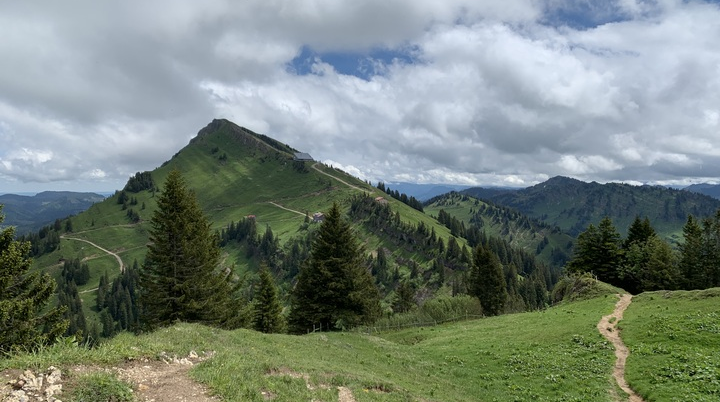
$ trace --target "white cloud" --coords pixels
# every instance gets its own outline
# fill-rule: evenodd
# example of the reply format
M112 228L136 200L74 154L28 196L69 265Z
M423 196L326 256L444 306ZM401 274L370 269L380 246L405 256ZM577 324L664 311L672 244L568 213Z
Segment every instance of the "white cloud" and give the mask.
M310 153L320 160L331 160L360 177L375 180L507 185L531 184L561 173L592 180L695 181L720 175L718 131L720 110L720 6L701 2L620 0L602 3L559 0L530 1L406 0L357 2L325 0L229 2L225 0L104 3L76 0L61 4L49 1L7 3L1 15L0 70L0 182L20 188L19 183L67 181L82 190L99 185L121 187L132 172L156 167L183 146L201 128L215 117L224 117ZM338 73L330 60L312 59L312 74L299 76L287 68L306 46L316 51L361 52L374 48L410 50L413 62L370 60L381 74L365 79ZM557 21L553 9L576 11L584 6L594 11L586 28Z

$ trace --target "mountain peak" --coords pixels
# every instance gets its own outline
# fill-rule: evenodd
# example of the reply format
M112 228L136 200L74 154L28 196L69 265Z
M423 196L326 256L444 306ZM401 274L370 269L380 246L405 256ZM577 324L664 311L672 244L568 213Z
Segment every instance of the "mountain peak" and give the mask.
M528 187L528 190L533 189L545 189L549 187L553 188L564 187L562 188L571 187L575 187L587 184L587 183L580 180L564 176L555 176L551 178L534 186Z
M206 137L214 135L215 133L222 132L234 138L244 145L256 148L266 148L266 150L271 150L278 151L292 155L298 151L291 147L263 134L259 134L226 119L214 119L205 127L200 130L195 138L190 141L191 144L203 141Z

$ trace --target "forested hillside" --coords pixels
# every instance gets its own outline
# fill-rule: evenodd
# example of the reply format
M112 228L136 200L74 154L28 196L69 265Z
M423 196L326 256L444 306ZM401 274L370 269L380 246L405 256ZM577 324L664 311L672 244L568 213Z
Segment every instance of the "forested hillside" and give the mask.
M720 199L720 185L716 184L711 184L704 183L700 184L694 184L682 189L685 191L702 194L718 199Z
M531 218L520 213L516 210L460 193L454 192L432 198L425 204L425 211L431 215L436 217L442 222L476 228L490 236L496 236L504 239L512 245L537 256L539 260L559 270L571 255L574 238L564 233L558 226L551 226L537 219Z
M472 272L477 262L476 248L480 247L498 258L486 261L503 277L500 286L507 297L495 313L541 308L547 304L549 290L557 279L559 272L535 261L535 250L528 252L499 237L470 227L458 231L449 221L440 222L422 211L422 205L415 199L395 191L385 192L338 170L313 161L294 159L296 150L269 137L254 133L225 120L215 120L206 127L169 161L153 171L139 172L129 179L124 189L84 212L21 239L30 241L35 271L46 271L57 280L63 293L58 300L68 307L67 317L73 324L68 330L105 337L143 324L137 306L136 290L143 287L142 270L147 261L148 246L157 242L155 215L170 172L178 171L218 239L220 269L231 274L237 284L244 317L235 317L250 326L254 297L260 292L258 270L266 265L276 284L278 298L285 307L291 306L293 286L306 260L311 258L318 231L330 207L336 204L360 243L364 266L371 273L380 295L382 316L410 312L429 299L465 294L482 296L475 283L483 279Z
M531 187L515 191L488 191L484 189L466 189L462 193L490 200L498 204L511 207L529 216L540 220L552 226L557 226L570 235L576 236L591 223L598 224L604 216L612 218L620 233L625 233L636 216L647 217L661 236L679 239L682 226L689 215L704 217L713 215L720 206L720 200L714 199L705 195L657 186L637 186L619 183L600 184L595 182L588 183L566 177L558 176Z

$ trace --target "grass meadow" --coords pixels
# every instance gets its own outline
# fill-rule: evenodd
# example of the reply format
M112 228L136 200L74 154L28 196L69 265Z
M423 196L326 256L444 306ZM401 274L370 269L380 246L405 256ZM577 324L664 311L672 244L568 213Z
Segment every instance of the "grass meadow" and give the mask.
M634 297L621 322L622 337L631 352L627 362L626 377L630 385L648 401L720 401L720 289L715 288L702 291L670 291L647 292Z

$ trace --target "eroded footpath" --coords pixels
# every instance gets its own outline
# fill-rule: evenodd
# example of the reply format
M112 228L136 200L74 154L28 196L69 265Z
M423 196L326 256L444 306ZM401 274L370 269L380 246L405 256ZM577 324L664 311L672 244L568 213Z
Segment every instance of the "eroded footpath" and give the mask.
M624 311L630 304L632 300L632 296L628 294L618 295L620 298L616 304L613 313L602 318L597 325L599 332L609 341L613 344L615 351L616 361L614 366L613 375L618 385L627 395L630 402L644 402L643 398L638 395L635 391L631 389L625 378L625 371L626 361L629 354L629 350L623 342L617 329L618 323L622 320Z

